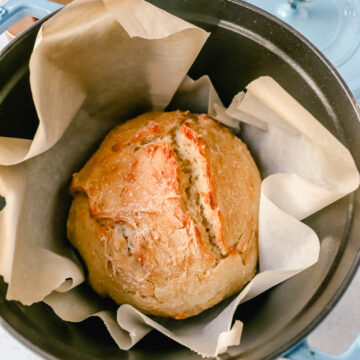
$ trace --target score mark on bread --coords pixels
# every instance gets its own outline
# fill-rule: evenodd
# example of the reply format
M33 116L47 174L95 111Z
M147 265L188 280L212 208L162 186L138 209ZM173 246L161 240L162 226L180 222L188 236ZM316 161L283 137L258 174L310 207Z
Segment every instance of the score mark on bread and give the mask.
M240 290L254 275L258 258L257 237L260 179L255 163L245 145L229 131L204 114L199 115L186 112L177 111L147 113L118 126L110 132L94 155L78 173L74 174L70 192L74 197L67 224L68 238L83 258L88 269L90 285L101 295L111 297L119 304L128 303L145 313L182 319L197 314Z

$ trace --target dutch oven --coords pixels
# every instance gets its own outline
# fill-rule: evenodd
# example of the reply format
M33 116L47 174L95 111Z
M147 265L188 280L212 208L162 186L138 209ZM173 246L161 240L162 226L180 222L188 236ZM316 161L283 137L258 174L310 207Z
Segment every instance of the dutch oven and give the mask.
M259 76L267 75L272 77L306 108L350 150L359 169L360 167L360 110L349 90L335 69L317 49L296 31L267 13L244 2L236 0L150 0L157 6L211 32L210 36L188 74L195 79L205 74L209 75L225 105L229 104L233 96L247 84ZM317 233L321 241L320 259L314 266L239 307L234 317L245 323L241 346L230 348L226 354L220 355L218 359L272 359L288 351L301 341L326 315L335 305L352 279L360 261L360 189L305 220ZM81 323L72 323L61 321L44 302L25 307L19 302L5 300L6 285L0 278L0 313L2 324L16 337L46 358L73 359L129 359L133 360L150 359L197 359L201 357L154 331L147 336L130 351L121 351L110 337L99 319L89 319ZM17 137L31 139L35 132L38 121L31 94L29 82L29 60L37 33L42 23L60 7L44 0L10 0L0 7L0 33L21 17L28 16L42 18L13 41L0 54L0 136ZM295 348L292 359L300 355Z

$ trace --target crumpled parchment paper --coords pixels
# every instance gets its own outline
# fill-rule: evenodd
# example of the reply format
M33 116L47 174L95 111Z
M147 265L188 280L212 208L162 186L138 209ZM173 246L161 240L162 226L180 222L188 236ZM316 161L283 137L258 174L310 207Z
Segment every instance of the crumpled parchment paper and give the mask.
M246 93L237 93L228 109L223 106L208 77L193 81L185 75L210 34L142 0L76 0L42 25L30 63L32 92L40 123L33 140L0 137L0 194L6 198L6 206L0 213L0 273L9 284L7 298L27 305L44 300L64 320L78 322L90 316L99 316L120 348L129 349L153 328L204 356L214 356L230 346L239 344L243 325L238 319L231 327L234 311L238 305L307 268L317 261L320 249L318 238L314 231L300 221L357 188L359 184L358 172L349 151L308 112L271 78L262 77L249 84ZM129 305L121 305L115 314L85 286L83 269L66 240L65 223L70 202L68 191L72 173L79 170L109 130L121 121L148 110L165 108L172 99L172 107L186 108L193 112L205 112L237 131L241 122L241 136L255 154L264 175L261 194L259 227L260 271L240 293L195 317L180 321L146 316Z

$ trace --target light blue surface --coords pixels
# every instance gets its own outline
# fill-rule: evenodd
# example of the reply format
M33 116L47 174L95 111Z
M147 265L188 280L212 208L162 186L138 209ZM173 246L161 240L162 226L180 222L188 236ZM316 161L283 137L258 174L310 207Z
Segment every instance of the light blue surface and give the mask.
M7 30L10 26L14 24L22 18L28 16L32 16L37 18L41 18L58 10L63 6L44 0L31 0L31 5L25 0L9 0L0 5L0 34ZM288 359L293 360L360 360L360 334L347 351L339 355L330 355L309 347L306 340L302 341L292 349L282 356ZM347 82L355 95L360 102L360 30L352 33L355 38L354 44L356 44L351 54L343 57L345 60L339 63L337 68ZM272 2L278 2L279 0L246 0L260 7L264 7ZM274 13L288 22L293 21L298 21L300 17L293 18L293 13L286 14ZM331 47L326 47L326 39L319 39L318 34L312 38L314 39L318 38L318 43L322 40L323 51L326 57L328 48L329 55ZM304 35L311 38L312 34L311 25L306 30ZM283 11L288 11L288 6L284 4ZM305 11L302 15L308 22L307 15ZM353 0L345 0L351 4ZM327 1L339 1L337 0L325 0ZM324 0L315 0L319 2ZM338 33L338 39L341 39ZM281 0L285 4L285 0Z
M20 20L25 17L31 16L39 19L44 17L60 9L62 6L58 4L49 1L43 0L33 0L29 1L23 0L9 0L1 4L0 9L0 34L9 29L12 25L16 23Z
M337 69L347 83L357 99L360 103L360 0L314 0L306 3L298 0L291 0L296 3L301 5L296 8L290 6L288 0L244 0L276 16L297 30L315 45L330 61Z
M330 355L325 353L309 347L306 340L303 341L292 349L287 353L282 356L290 360L310 360L308 359L317 360L360 360L360 334L351 346L349 349L342 354L338 355Z

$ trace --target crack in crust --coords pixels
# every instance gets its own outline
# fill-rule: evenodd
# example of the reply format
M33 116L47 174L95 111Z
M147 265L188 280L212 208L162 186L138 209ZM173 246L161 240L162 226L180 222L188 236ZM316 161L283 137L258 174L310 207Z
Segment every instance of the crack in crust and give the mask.
M183 191L182 197L184 209L188 213L195 225L196 236L205 240L208 244L215 257L214 267L222 256L217 239L221 235L215 228L209 215L208 217L209 209L208 208L209 204L206 197L214 198L210 188L211 180L211 176L208 163L202 151L201 138L190 128L191 120L186 120L172 135L173 145L180 167L179 182ZM214 203L213 206L210 211L214 209Z

